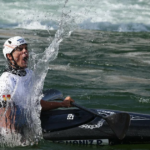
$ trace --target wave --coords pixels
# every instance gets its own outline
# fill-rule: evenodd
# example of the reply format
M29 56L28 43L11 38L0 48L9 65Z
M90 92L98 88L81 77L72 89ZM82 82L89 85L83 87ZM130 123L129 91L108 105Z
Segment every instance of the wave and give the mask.
M128 32L141 32L139 31L150 32L150 23L149 19L150 15L149 9L150 3L148 0L129 0L125 1L121 0L122 1L114 0L92 0L94 1L88 0L76 1L72 0L68 0L67 4L65 8L63 7L66 1L62 1L58 0L53 2L49 0L42 2L42 0L37 0L36 3L34 1L28 0L28 2L21 1L17 0L12 0L14 1L8 0L6 3L4 0L1 2L0 11L1 14L0 19L0 28L20 28L33 29L50 30L54 30L58 29L59 22L62 14L62 10L71 18L78 27L82 29L99 30L107 31Z
M87 20L82 22L84 23L78 24L79 28L77 29L94 30L109 31L126 32L150 32L150 25L148 25L141 23L124 23L114 24L110 22L93 22L89 21L91 19ZM50 22L48 23L36 21L26 21L28 22L17 24L18 23L10 24L2 24L1 23L0 28L17 28L32 29L49 30L57 30L58 28L58 22Z
M88 20L85 21L81 24L80 25L81 28L84 29L96 30L109 31L125 32L139 32L141 31L146 32L150 32L150 24L148 25L141 23L122 23L114 24L110 22L92 22Z

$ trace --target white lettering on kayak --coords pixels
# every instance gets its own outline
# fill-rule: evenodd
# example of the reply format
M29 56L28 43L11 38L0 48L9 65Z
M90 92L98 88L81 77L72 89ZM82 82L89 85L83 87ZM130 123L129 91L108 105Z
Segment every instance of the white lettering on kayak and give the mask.
M100 128L103 124L105 121L106 120L102 119L101 120L97 122L98 123L93 125L85 124L78 127L80 128L91 129Z
M82 145L109 145L109 140L107 139L90 139L88 140L73 140L59 141L54 141L52 142L59 143L71 144Z
M150 118L142 116L130 115L132 121L133 120L150 120Z
M103 110L97 110L98 114L105 115L103 116L108 116L114 114L115 114L115 112Z
M68 114L67 119L68 120L73 120L74 119L74 115L72 114Z

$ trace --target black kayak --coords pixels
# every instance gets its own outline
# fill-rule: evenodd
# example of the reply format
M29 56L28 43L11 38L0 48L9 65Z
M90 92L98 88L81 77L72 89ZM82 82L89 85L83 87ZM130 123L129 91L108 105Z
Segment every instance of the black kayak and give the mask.
M125 112L130 115L130 124L127 132L126 133L125 137L121 140L118 139L108 124L103 118L95 116L95 115L80 109L75 108L73 109L60 109L49 111L45 111L41 112L41 124L43 131L43 136L45 140L49 140L53 142L64 143L68 144L89 145L94 145L92 144L101 145L126 144L139 143L150 143L150 115L130 112ZM113 114L122 113L122 111L111 110L101 109L90 109L93 111L104 116L108 116Z
M41 113L41 120L43 132L43 136L45 140L50 140L54 142L61 142L70 144L74 144L93 145L93 144L100 145L120 144L139 143L150 143L150 115L134 113L127 112L129 113L131 117L131 121L129 127L129 128L124 139L120 140L115 136L113 132L108 125L105 120L99 117L95 117L95 116L89 113L79 109L68 109L66 110L56 110L44 112ZM105 116L108 115L115 113L119 113L120 111L109 110L99 109L93 109L93 111L95 111Z

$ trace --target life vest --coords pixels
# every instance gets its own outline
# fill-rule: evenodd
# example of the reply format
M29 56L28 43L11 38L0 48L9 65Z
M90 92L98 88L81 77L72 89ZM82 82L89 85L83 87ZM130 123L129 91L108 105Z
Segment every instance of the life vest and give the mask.
M25 108L29 106L26 105L30 105L31 94L33 87L33 71L32 71L27 68L28 69L25 69L26 74L22 76L16 74L9 71L6 71L1 75L0 80L0 101L2 105L5 102L10 103L12 102L16 104L14 105L18 105Z

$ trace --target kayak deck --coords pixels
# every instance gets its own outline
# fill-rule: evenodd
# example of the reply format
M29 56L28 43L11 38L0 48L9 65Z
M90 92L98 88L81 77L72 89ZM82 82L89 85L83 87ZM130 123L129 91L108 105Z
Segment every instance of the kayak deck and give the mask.
M54 131L58 131L64 129L72 128L88 122L94 119L94 115L91 114L81 110L77 109L72 109L70 110L60 110L50 111L46 111L41 113L41 121L42 125L41 123L42 129L43 129L48 132L49 131L53 132Z
M43 132L43 136L45 140L57 141L62 142L62 141L73 143L81 143L85 144L90 143L96 140L95 144L99 145L112 144L133 143L150 143L150 115L142 114L135 113L129 112L131 119L130 125L126 135L124 139L122 140L117 139L117 138L114 134L105 120L100 117L97 117L89 113L79 109L69 109L65 110L57 110L42 112L41 115L41 120ZM105 116L110 115L114 113L119 113L122 111L107 110L101 109L95 110L97 109L92 109L92 111L96 111L96 112Z

